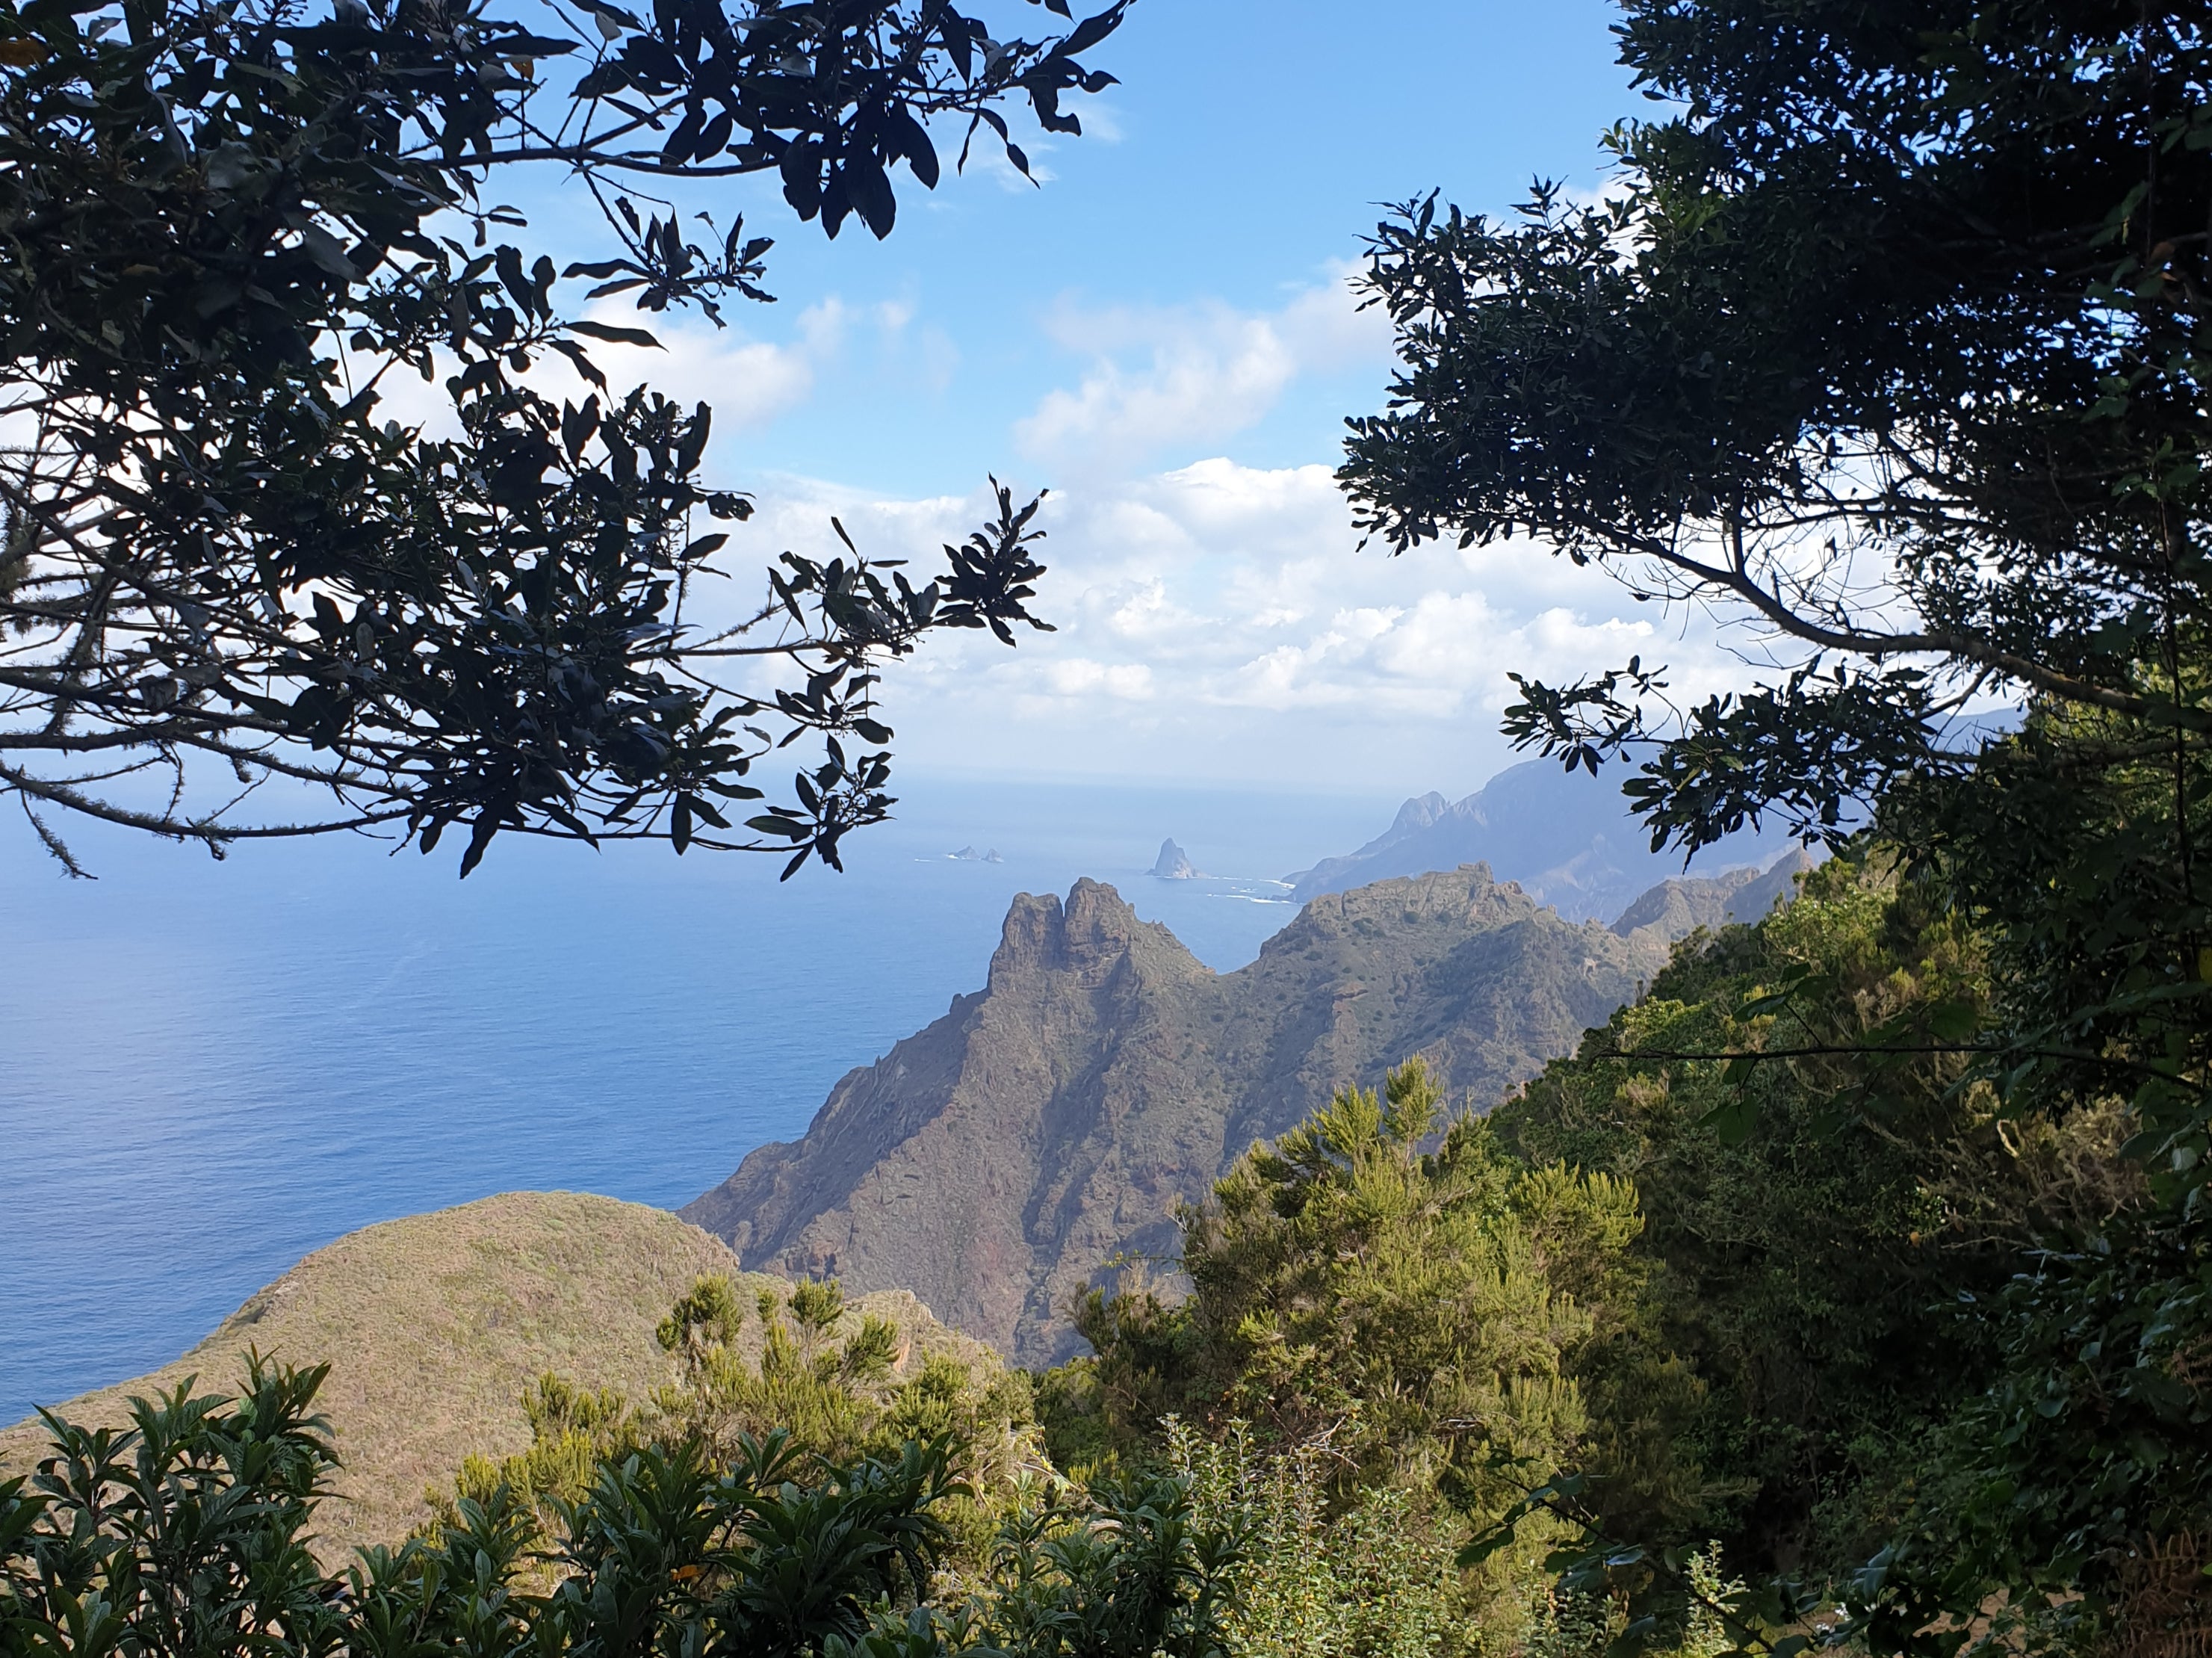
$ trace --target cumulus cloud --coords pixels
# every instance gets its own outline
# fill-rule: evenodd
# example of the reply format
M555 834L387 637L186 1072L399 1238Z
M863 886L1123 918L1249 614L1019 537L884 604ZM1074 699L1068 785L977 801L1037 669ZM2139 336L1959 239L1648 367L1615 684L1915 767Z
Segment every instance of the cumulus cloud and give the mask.
M799 316L795 338L786 344L750 338L736 327L717 329L708 324L671 317L641 318L625 307L602 315L596 307L590 314L596 320L632 327L644 326L659 340L661 349L592 343L592 359L617 392L641 382L679 402L710 404L718 430L758 430L810 396L817 369L838 353L859 320L842 301L833 296L805 308ZM547 357L532 381L549 394L578 399L589 390L563 358ZM894 330L903 327L911 312L878 307L890 315L876 319Z
M1497 732L1513 670L1557 680L1620 664L1632 654L1669 664L1677 690L1700 696L1748 677L1705 621L1638 605L1621 586L1528 546L1420 550L1395 559L1359 542L1327 467L1255 468L1221 459L1054 495L1040 518L1048 529L1038 607L1059 629L1006 651L980 634L934 641L888 673L884 703L908 761L1230 781L1292 779L1417 790L1471 789L1511 759ZM763 490L761 515L741 539L753 558L784 548L829 552L835 514L866 552L928 563L988 515L981 496L900 501L787 479Z
M1046 394L1019 432L1034 463L1057 482L1040 521L1049 532L1037 608L1057 626L1007 651L981 633L936 639L887 673L884 703L907 763L1208 780L1317 783L1419 790L1472 789L1511 759L1497 731L1516 671L1558 682L1640 657L1668 664L1677 694L1695 698L1750 677L1706 619L1638 603L1622 586L1525 545L1420 548L1396 558L1360 541L1328 466L1254 467L1223 453L1301 377L1387 357L1388 326L1357 308L1340 275L1262 314L1202 305L1169 309L1060 308L1048 319L1053 341L1089 361L1078 384ZM832 298L809 308L780 343L662 320L665 352L611 346L600 355L617 385L643 378L672 396L714 405L719 433L743 436L810 397L828 363L890 345L927 357L932 326L905 302L859 307ZM732 579L702 583L687 601L686 620L709 628L749 615L763 597L760 568L785 548L836 557L835 516L870 555L908 558L921 572L991 515L984 495L913 497L744 470L759 509L720 558ZM1159 470L1163 446L1212 456Z
M1167 308L1111 308L1091 309L1065 302L1047 318L1046 334L1063 349L1090 360L1078 387L1051 390L1016 428L1017 441L1030 457L1098 473L1145 454L1194 443L1211 445L1245 430L1264 417L1298 375L1389 357L1389 325L1376 311L1360 311L1343 271L1268 312L1244 312L1217 302Z
M786 344L751 338L737 326L721 329L684 317L642 315L618 302L602 302L584 312L591 320L627 328L645 327L659 340L659 348L586 341L593 361L617 396L639 383L685 405L705 401L713 408L716 430L724 435L763 428L811 395L818 369L839 355L857 327L871 324L888 342L904 332L915 316L912 305L889 302L857 311L834 295L799 313L793 338ZM404 368L387 372L380 385L380 416L419 427L433 436L456 436L459 428L442 383L448 364L431 384ZM580 402L595 390L559 354L547 353L534 366L527 382L550 398Z

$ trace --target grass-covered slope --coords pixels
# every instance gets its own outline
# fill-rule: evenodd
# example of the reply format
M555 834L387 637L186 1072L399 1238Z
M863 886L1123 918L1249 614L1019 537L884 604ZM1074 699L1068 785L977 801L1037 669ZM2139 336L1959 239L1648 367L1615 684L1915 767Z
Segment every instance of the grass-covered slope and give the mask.
M129 1399L198 1375L202 1387L230 1387L249 1348L299 1364L328 1360L332 1370L318 1403L337 1430L339 1498L322 1507L320 1550L326 1558L341 1558L356 1545L396 1540L422 1516L423 1488L447 1484L467 1453L512 1455L531 1442L519 1395L545 1370L639 1399L669 1374L653 1330L671 1303L705 1272L737 1274L737 1259L720 1240L662 1210L587 1194L518 1192L367 1228L315 1252L257 1294L191 1352L147 1375L60 1404L59 1414L90 1426L125 1422ZM942 1328L909 1294L867 1295L856 1310L887 1317L901 1328L908 1363L941 1345L973 1358L981 1347ZM0 1472L24 1472L45 1446L45 1427L34 1418L0 1432ZM778 1281L754 1275L745 1294Z

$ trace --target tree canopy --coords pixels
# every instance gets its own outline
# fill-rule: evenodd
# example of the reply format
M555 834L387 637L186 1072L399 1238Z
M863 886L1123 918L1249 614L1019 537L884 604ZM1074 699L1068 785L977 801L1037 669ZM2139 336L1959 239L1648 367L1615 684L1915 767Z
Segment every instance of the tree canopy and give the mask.
M936 629L1033 627L1035 514L1000 489L997 515L922 582L854 546L828 562L783 553L757 603L714 607L708 583L749 498L702 472L712 411L606 382L593 343L654 344L649 331L576 314L580 302L626 295L643 312L763 300L768 240L679 198L737 174L772 174L801 219L889 235L896 216L896 168L933 189L945 140L994 142L1025 173L1004 107L1020 101L1047 131L1080 131L1061 100L1112 81L1083 58L1119 26L1125 0L1038 40L937 0L660 0L645 15L606 0L520 8L490 0L336 0L327 11L269 0L7 0L0 13L0 778L60 857L69 814L203 841L382 827L432 849L449 826L468 830L465 874L498 832L763 848L836 860L842 834L884 814L890 733L874 706L878 668ZM532 166L597 206L606 256L561 267L514 240L526 218L490 192ZM388 415L386 393L404 375L441 387L447 436ZM811 735L818 750L780 802L748 778L775 749ZM550 396L532 372L551 362L589 383L580 403Z
M1790 681L1692 729L1750 737L1760 716L1800 735L1733 784L1670 800L1667 825L1694 846L1784 800L1812 827L1867 778L1938 754L1942 692L2001 686L2197 735L2212 719L2162 659L2202 619L2199 456L2212 117L2202 98L2212 53L2196 23L2111 4L1637 3L1618 32L1639 84L1679 112L1611 133L1619 190L1584 205L1542 186L1514 222L1412 204L1374 241L1369 284L1398 323L1404 364L1389 413L1355 422L1344 475L1366 527L1399 547L1448 532L1476 541L1524 531L1663 595L1729 598L1808 648L1871 665ZM1556 711L1607 709L1585 693Z
M2212 30L2200 9L2006 0L1625 0L1621 58L1660 109L1607 135L1613 177L1594 200L1545 184L1502 220L1416 198L1377 229L1365 280L1395 320L1402 364L1382 414L1353 421L1340 476L1365 531L1390 546L1522 538L1610 573L1649 601L1704 607L1749 643L1761 684L1683 706L1643 659L1564 686L1521 678L1508 735L1576 768L1634 759L1626 789L1660 845L1694 850L1771 816L1894 881L1870 936L1793 953L1784 923L1717 948L1507 1111L1525 1147L1636 1175L1668 1272L1697 1283L1667 1334L1740 1429L1699 1454L1744 1488L1736 1557L1807 1578L1747 1593L1747 1623L1771 1640L1828 1596L1881 1650L2075 1646L2204 1612L2194 1542L2208 1526L2201 1456L2205 1180L2212 1101L2212 923L2202 866L2212 805ZM1614 1538L1569 1575L1600 1585L1664 1558L1659 1518L1593 1514L1600 1490L1548 1489Z
M1395 320L1403 364L1387 412L1354 422L1341 478L1365 527L1398 549L1442 534L1474 542L1520 534L1612 571L1644 598L1705 605L1755 633L1785 669L1751 692L1675 709L1659 666L1638 661L1571 686L1523 680L1508 732L1575 766L1640 753L1628 789L1659 843L1695 850L1746 821L1778 814L1804 836L1840 845L1868 820L1998 942L1992 1037L2011 1083L2078 1099L2127 1092L2172 1178L2193 1183L2204 1163L2208 912L2201 869L2208 795L2207 373L2212 284L2212 39L2196 15L2095 3L1781 4L1773 0L1631 0L1619 30L1624 60L1668 113L1610 134L1615 189L1581 204L1546 186L1504 222L1416 201L1378 231L1366 281Z

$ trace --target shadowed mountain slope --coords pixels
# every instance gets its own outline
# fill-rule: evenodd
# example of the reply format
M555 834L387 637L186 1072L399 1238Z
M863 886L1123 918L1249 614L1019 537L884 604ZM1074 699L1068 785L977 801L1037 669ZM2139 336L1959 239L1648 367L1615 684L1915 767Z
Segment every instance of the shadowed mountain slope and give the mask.
M1079 881L1065 900L1023 895L1011 907L985 991L956 999L947 1015L839 1082L801 1141L759 1147L731 1178L681 1213L731 1243L750 1269L841 1276L852 1289L908 1288L950 1322L1025 1364L1058 1360L1076 1344L1062 1313L1069 1299L1118 1253L1172 1253L1176 1205L1198 1197L1255 1139L1280 1134L1346 1083L1376 1083L1386 1067L1423 1054L1457 1097L1485 1108L1612 1014L1665 959L1667 935L1656 926L1625 937L1595 923L1571 923L1479 865L1318 897L1244 969L1216 976L1159 925L1140 920L1110 887Z

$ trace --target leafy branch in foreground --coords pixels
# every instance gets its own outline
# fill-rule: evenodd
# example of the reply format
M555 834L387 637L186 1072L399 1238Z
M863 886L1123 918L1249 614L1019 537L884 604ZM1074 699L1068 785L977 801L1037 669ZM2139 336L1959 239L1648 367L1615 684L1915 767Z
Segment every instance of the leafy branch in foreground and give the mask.
M0 3L0 782L72 869L57 821L70 814L205 843L385 826L430 847L453 824L470 829L465 870L501 831L796 850L836 862L841 837L888 807L875 670L937 629L1032 625L1034 515L1000 490L997 516L918 587L884 559L783 558L762 608L720 602L706 580L750 502L702 476L711 412L609 387L594 345L654 346L652 334L575 306L626 296L642 310L761 299L768 241L643 192L772 173L801 218L891 229L895 164L930 188L940 176L932 123L988 126L1026 168L998 105L1021 99L1049 131L1080 131L1060 99L1111 82L1079 59L1119 27L1119 3L1053 40L1006 39L941 0L665 0L645 20L621 6L336 0L326 14L272 3ZM597 203L617 256L557 267L495 235L526 223L486 192L530 165ZM728 805L762 798L748 771L776 747L811 735L821 747L785 802L733 828ZM432 413L397 395L408 381L438 386Z
M525 1495L504 1484L457 1501L433 1535L367 1551L339 1576L326 1573L308 1547L313 1515L336 1463L327 1425L312 1410L327 1367L296 1371L253 1358L237 1399L178 1389L135 1404L130 1428L92 1430L48 1417L52 1445L35 1477L0 1481L0 1650L15 1658L326 1658L416 1653L674 1655L726 1650L775 1658L1218 1658L1241 1548L1236 1537L1199 1523L1184 1481L1148 1475L1054 1498L1008 1524L996 1570L972 1594L939 1579L946 1506L961 1493L944 1442L920 1442L841 1463L805 1454L785 1433L740 1437L723 1458L696 1442L643 1442L597 1460L546 1546Z

